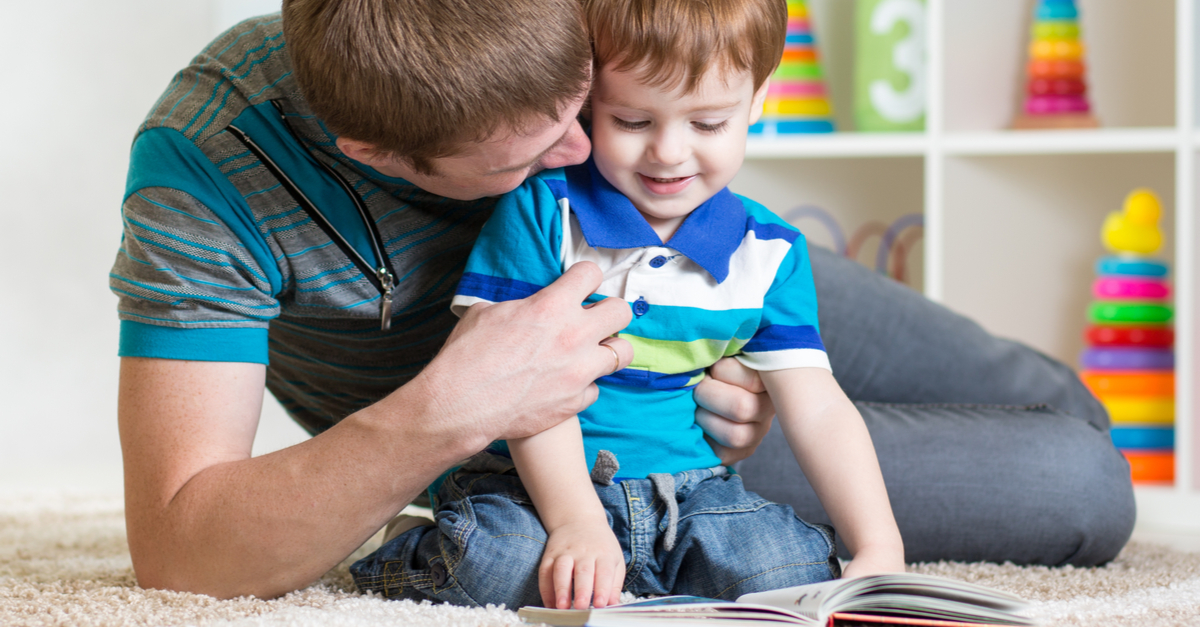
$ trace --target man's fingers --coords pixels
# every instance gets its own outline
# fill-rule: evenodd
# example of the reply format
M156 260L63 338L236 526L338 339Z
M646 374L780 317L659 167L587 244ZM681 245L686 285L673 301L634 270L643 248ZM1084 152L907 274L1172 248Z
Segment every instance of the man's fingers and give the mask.
M774 406L768 394L751 392L739 386L726 383L707 376L695 389L694 398L698 406L727 420L743 423L759 422L770 419L775 413Z
M614 373L628 366L633 360L633 349L631 344L626 340L614 337L608 337L601 341L596 352L597 356L597 378Z
M579 262L567 269L564 274L548 286L539 291L534 297L552 300L563 300L576 305L581 303L597 290L603 280L603 272L592 262Z
M724 358L717 361L709 370L710 376L718 381L738 387L753 393L761 393L767 391L757 371L747 367L738 360L733 358Z

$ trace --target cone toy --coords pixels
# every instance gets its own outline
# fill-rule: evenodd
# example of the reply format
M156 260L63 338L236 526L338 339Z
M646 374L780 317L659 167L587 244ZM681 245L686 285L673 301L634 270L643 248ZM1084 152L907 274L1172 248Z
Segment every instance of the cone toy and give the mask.
M771 78L764 107L764 113L760 121L749 129L750 133L768 137L785 134L826 133L834 131L832 111L821 68L807 4L804 0L787 0L788 20L786 41L781 63Z
M1083 352L1081 378L1111 414L1113 443L1129 459L1134 483L1171 483L1174 478L1174 338L1167 264L1150 256L1159 249L1163 239L1158 223L1162 211L1159 201L1151 190L1137 189L1126 198L1123 211L1110 213L1102 228L1102 241L1115 255L1099 259L1086 337L1088 348Z
M1087 98L1085 48L1081 40L1077 6L1074 0L1037 0L1032 30L1023 108L1012 124L1013 129L1092 128L1099 126Z

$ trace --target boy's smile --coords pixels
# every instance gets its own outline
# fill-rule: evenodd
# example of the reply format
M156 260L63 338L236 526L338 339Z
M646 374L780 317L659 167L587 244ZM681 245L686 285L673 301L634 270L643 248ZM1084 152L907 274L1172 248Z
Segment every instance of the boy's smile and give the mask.
M665 243L690 212L725 187L739 170L744 157L747 128L760 117L767 84L755 90L750 72L709 71L692 93L684 94L682 86L668 87L645 84L640 71L613 71L611 62L601 69L593 86L592 105L593 118L592 129L593 158L600 174L631 200Z

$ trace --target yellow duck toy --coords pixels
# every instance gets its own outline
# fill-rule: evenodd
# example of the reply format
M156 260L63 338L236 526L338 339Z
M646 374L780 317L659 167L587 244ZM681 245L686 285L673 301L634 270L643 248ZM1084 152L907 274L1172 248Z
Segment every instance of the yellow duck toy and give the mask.
M1111 212L1105 219L1102 229L1102 240L1106 247L1114 253L1148 255L1156 251L1162 245L1163 235L1157 224L1161 214L1161 203L1152 190L1139 188L1130 193L1126 198L1122 212Z

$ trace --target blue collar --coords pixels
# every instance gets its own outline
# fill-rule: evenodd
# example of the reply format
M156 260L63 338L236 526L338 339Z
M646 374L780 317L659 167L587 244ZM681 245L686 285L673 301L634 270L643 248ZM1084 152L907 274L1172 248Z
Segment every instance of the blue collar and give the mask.
M665 245L632 202L603 177L590 158L585 164L566 168L570 205L578 220L582 232L589 245L595 248L623 249ZM741 201L728 188L724 188L688 215L666 245L684 255L702 267L720 283L728 277L730 259L745 237L747 214Z

